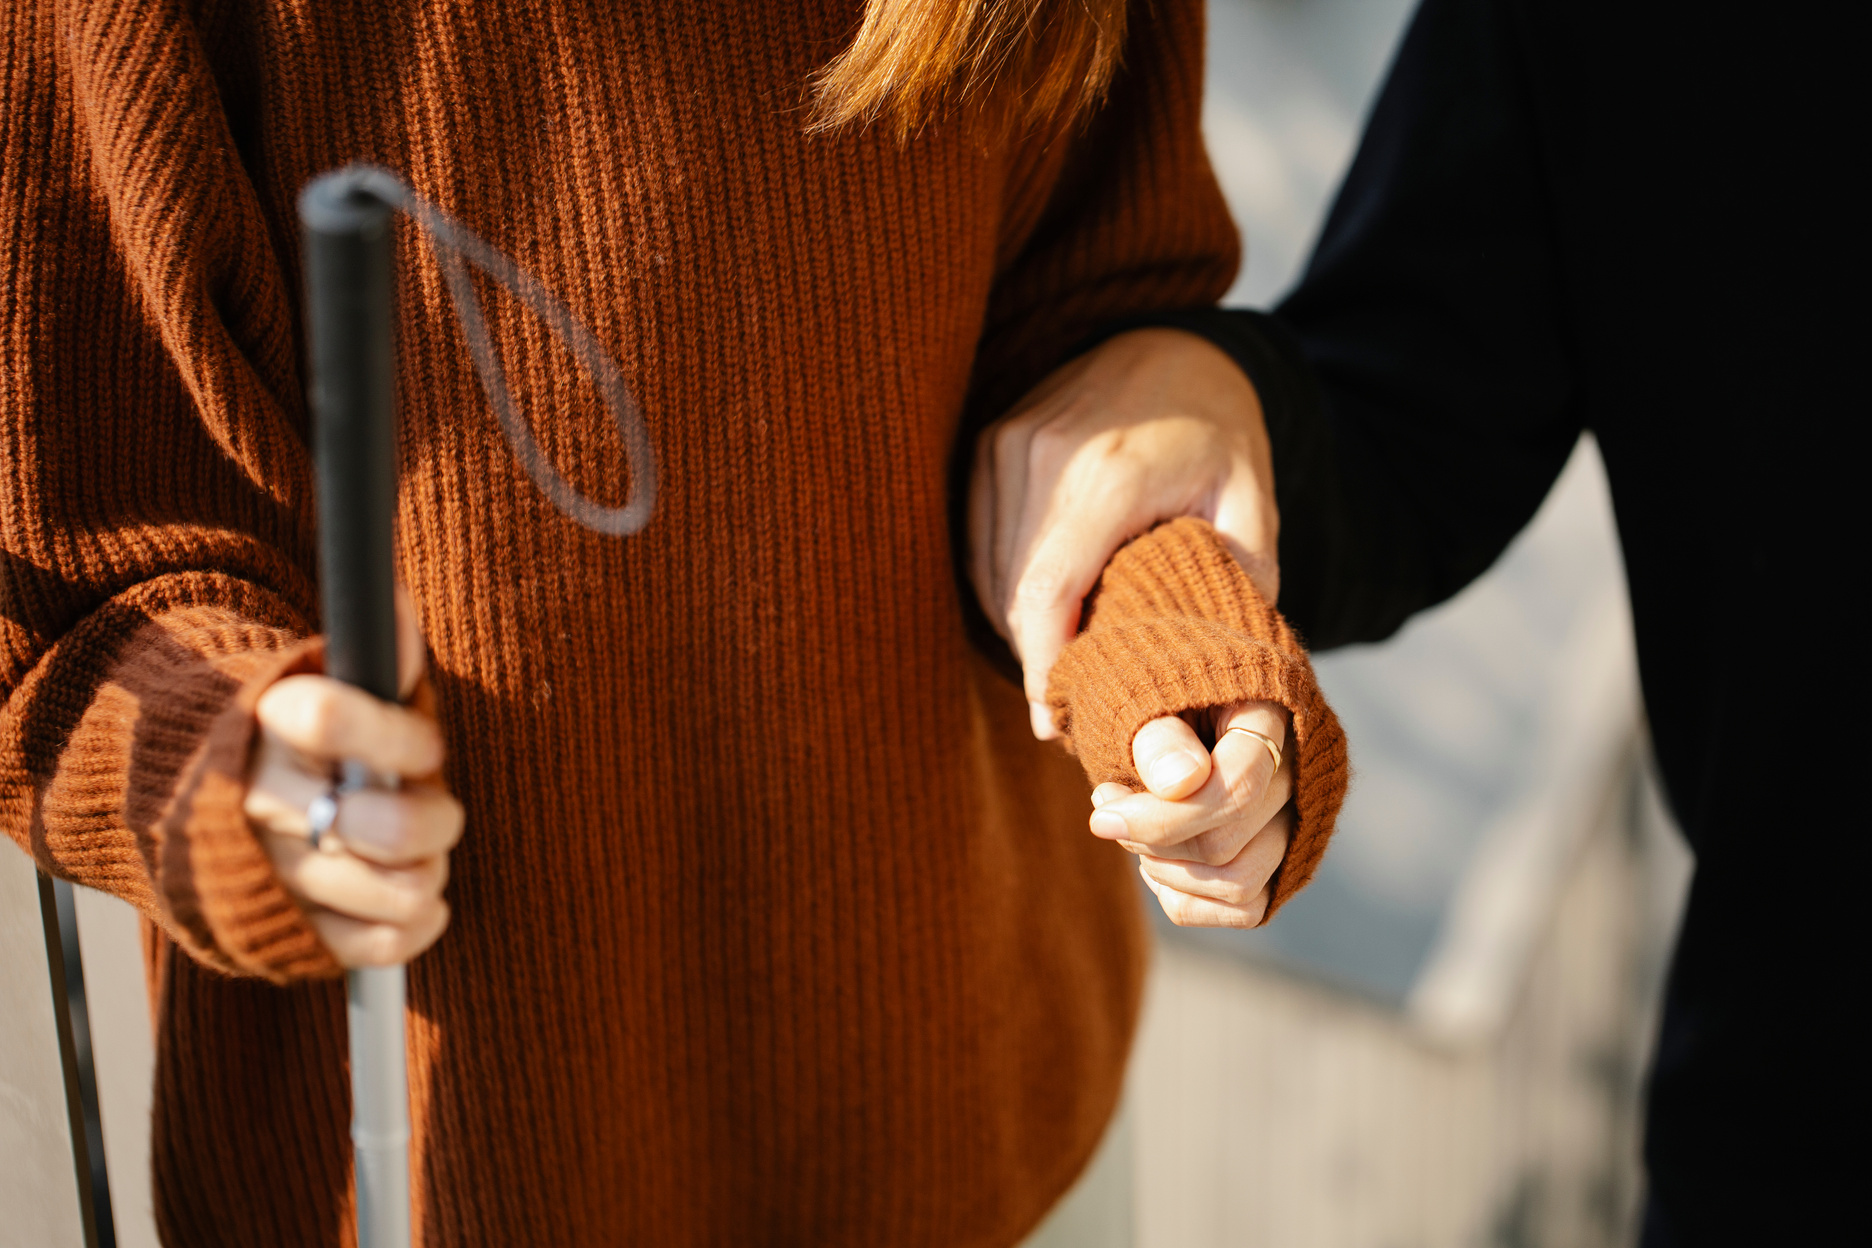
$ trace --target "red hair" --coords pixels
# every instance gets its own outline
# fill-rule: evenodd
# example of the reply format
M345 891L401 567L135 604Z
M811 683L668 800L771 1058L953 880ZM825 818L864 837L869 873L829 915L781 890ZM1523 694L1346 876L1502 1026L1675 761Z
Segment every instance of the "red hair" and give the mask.
M886 120L905 138L950 105L960 104L1017 125L1038 125L1069 118L1096 105L1102 98L1119 63L1126 22L1126 0L867 0L863 21L852 44L816 76L816 128Z

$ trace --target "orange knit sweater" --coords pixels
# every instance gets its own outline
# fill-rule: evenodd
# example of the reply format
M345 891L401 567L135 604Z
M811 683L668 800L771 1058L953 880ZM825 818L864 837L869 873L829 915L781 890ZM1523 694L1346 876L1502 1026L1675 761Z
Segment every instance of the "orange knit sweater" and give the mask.
M900 147L881 131L807 135L804 83L855 29L855 2L468 0L17 0L0 21L0 824L48 870L131 899L153 923L158 1046L154 1152L159 1225L170 1245L334 1245L351 1240L343 1004L333 964L278 883L238 810L253 698L283 671L317 666L316 565L302 377L295 193L311 175L356 159L384 163L537 275L587 322L633 380L664 470L661 509L646 534L618 542L569 524L526 481L480 395L432 254L405 237L400 302L400 570L417 599L467 835L452 861L453 928L409 972L417 1232L427 1245L602 1244L1007 1245L1030 1229L1081 1168L1114 1105L1139 996L1145 942L1127 855L1087 834L1086 780L1067 754L1030 738L1022 696L968 645L947 520L951 450L1104 322L1213 299L1228 284L1237 246L1198 139L1202 28L1197 0L1143 2L1111 102L1072 135L991 140L952 120ZM1139 540L1115 563L1055 689L1084 759L1121 771L1139 718L1225 696L1278 695L1296 710L1303 820L1280 894L1305 882L1344 782L1343 750L1295 643L1200 524L1177 523ZM623 449L596 395L552 336L504 296L490 299L490 328L547 454L588 497L618 503Z

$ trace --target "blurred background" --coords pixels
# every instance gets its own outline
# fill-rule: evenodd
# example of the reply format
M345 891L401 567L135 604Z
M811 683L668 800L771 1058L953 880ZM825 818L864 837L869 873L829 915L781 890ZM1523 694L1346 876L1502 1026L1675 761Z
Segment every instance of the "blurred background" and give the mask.
M1183 931L1159 922L1159 950L1132 1079L1137 1244L1141 1247L1424 1248L1621 1245L1636 1242L1642 1090L1659 993L1690 864L1655 789L1637 690L1626 592L1602 464L1586 437L1531 527L1481 581L1385 643L1317 656L1321 680L1349 735L1355 779L1334 845L1314 883L1265 930L1245 933ZM1226 303L1269 308L1296 281L1411 11L1407 0L1211 0L1205 128L1213 161L1246 245L1245 265Z
M1129 1098L1134 1236L1138 1248L1514 1248L1632 1244L1640 1195L1640 1098L1659 988L1690 865L1656 793L1636 690L1626 598L1602 468L1587 438L1532 526L1478 584L1385 643L1319 657L1320 676L1350 735L1355 778L1338 836L1315 883L1264 932L1185 932L1162 924ZM0 1030L0 1146L10 1194L0 1242L154 1245L148 1178L150 1036L135 920L126 905L87 890L45 892L23 854L0 853ZM1210 63L1204 122L1212 156L1248 250L1229 303L1269 307L1296 279L1412 6L1404 0L1210 0ZM90 1168L111 1178L87 1214L72 1198L72 1152L44 1144L78 1135ZM61 1038L47 981L72 1000L72 1029ZM1116 1242L1107 1227L1084 1244Z

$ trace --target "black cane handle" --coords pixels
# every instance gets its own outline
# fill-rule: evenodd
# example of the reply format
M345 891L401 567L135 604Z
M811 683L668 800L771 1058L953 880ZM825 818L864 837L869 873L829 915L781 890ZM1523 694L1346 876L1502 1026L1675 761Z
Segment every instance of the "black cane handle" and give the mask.
M392 702L398 697L393 526L396 495L396 444L394 392L392 208L341 174L324 176L310 183L301 196L310 367L309 394L317 485L322 593L327 674Z

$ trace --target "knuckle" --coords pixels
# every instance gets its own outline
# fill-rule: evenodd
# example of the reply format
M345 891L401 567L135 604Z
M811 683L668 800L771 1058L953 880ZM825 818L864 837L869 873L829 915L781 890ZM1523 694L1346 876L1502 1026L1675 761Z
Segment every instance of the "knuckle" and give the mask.
M335 959L348 968L372 965L373 947L371 941L372 929L323 923L319 925L319 935Z
M406 853L412 846L419 823L407 800L400 798L393 798L375 805L375 813L373 834L370 839L379 848L393 854Z
M1148 850L1157 850L1170 848L1170 840L1159 820L1127 814L1128 835L1127 839Z
M386 881L384 913L385 921L400 927L409 927L425 916L425 911L433 899L429 891L420 880L406 876L402 878Z
M1260 798L1268 787L1251 772L1237 777L1228 785L1221 813L1230 819L1242 817Z
M304 701L300 716L301 734L306 746L315 752L333 756L343 755L355 746L359 727L346 704L342 693L334 689L321 687Z
M1009 611L1010 617L1032 613L1043 613L1060 607L1067 595L1067 588L1064 578L1056 570L1049 567L1031 567L1021 578L1014 590Z
M437 797L410 806L404 816L408 829L406 842L413 851L419 851L425 855L444 854L458 842L462 832L463 816L460 805L449 799Z
M373 763L380 771L403 773L419 753L419 736L410 720L412 716L398 707L374 704L370 714L371 727L369 733L373 743Z
M1191 846L1192 851L1203 864L1213 867L1224 867L1235 857L1235 850L1220 830L1211 830L1194 839Z
M370 927L366 940L368 965L379 966L394 965L405 960L404 949L407 943L405 931L395 924L377 924Z
M418 713L400 708L394 708L394 713L401 726L405 749L413 758L431 766L439 765L442 757L443 745L439 728L434 721Z
M371 829L367 839L377 850L393 859L423 855L452 844L459 831L459 810L448 804L409 794L376 794L370 808Z
M319 937L335 961L347 969L367 965L364 959L364 950L355 936L320 929Z
M403 803L397 799L384 800L377 792L348 794L342 802L338 830L348 846L353 847L362 856L373 860L386 858L393 859L404 851L407 840L407 819Z
M260 780L256 780L247 787L242 799L242 813L251 823L271 830L277 830L283 804L279 797Z
M393 848L399 852L412 853L422 850L428 838L425 834L431 821L431 814L423 804L408 797L399 795L389 805L389 834L394 838Z
M305 676L288 676L269 686L260 696L255 707L255 713L262 723L273 727L293 719L309 692L317 687L317 678Z
M452 847L459 842L465 831L465 808L459 800L450 795L443 795L441 806L446 834L445 841L446 846Z
M402 960L408 961L433 946L446 930L450 921L450 912L447 904L436 898L425 910L418 921L411 924L407 930Z
M1001 422L993 429L991 437L991 448L998 466L1003 466L1023 453L1028 436L1029 418L1017 416Z
M283 842L284 838L267 838L269 855L281 884L291 896L298 900L316 903L320 902L318 882L312 871L312 855L308 853L293 853Z
M1133 440L1130 435L1131 431L1124 428L1103 429L1086 440L1086 450L1093 456L1104 461L1108 461L1124 457L1129 450L1134 451Z
M1027 442L1027 452L1030 465L1036 468L1053 465L1072 453L1080 439L1067 423L1055 420L1050 420L1040 424L1030 432Z

